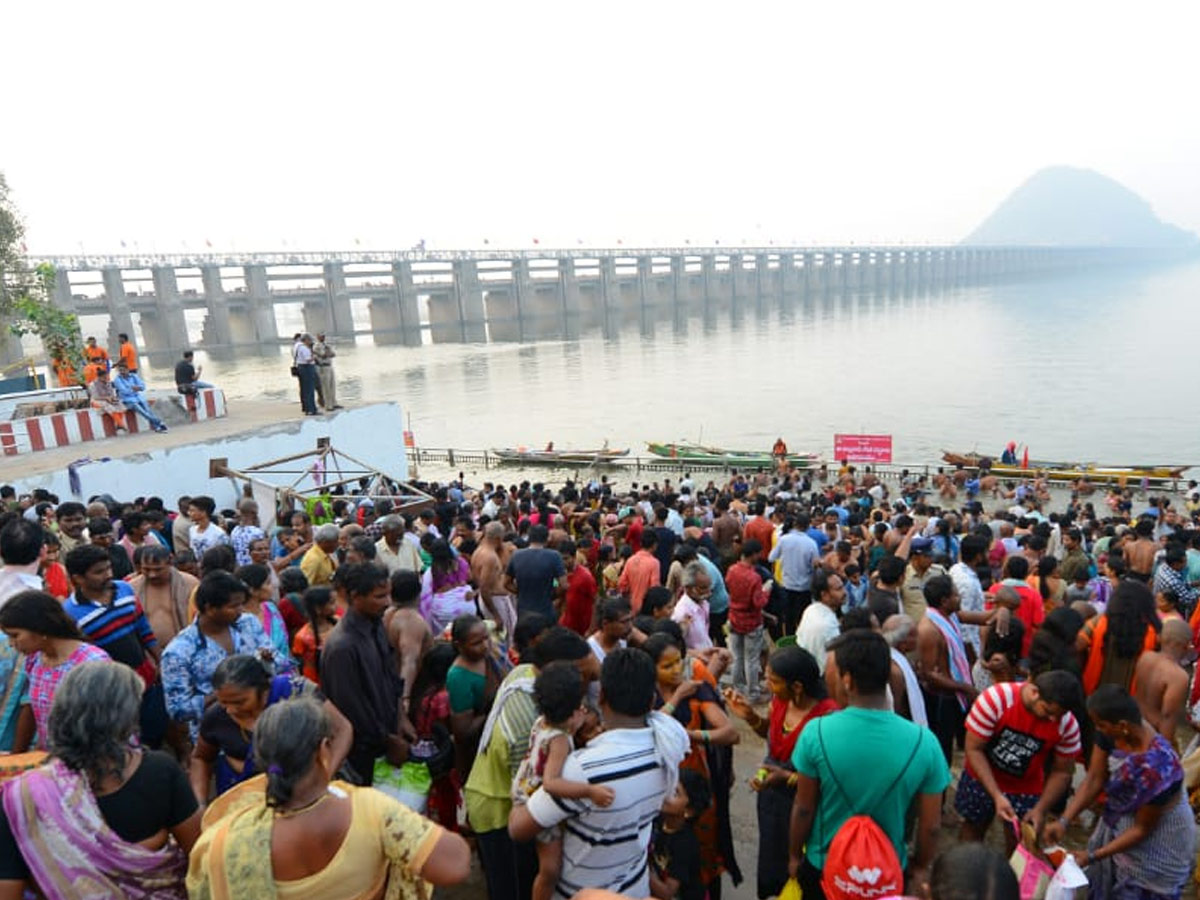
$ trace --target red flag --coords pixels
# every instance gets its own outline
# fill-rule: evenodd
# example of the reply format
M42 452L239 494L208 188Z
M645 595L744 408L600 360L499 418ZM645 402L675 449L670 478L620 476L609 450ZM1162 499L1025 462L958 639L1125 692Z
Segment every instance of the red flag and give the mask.
M1029 450L1027 446L1024 449L1022 459L1022 469L1029 469Z

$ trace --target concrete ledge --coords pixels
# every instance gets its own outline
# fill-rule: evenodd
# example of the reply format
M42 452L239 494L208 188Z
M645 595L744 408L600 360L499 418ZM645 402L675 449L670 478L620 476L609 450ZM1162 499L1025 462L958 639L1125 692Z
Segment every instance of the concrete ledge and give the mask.
M73 409L46 415L21 418L0 422L0 455L7 457L36 453L118 436L112 418L89 407L85 409ZM224 417L227 413L224 393L218 389L205 389L185 398L177 394L168 399L159 392L149 399L151 407L169 426ZM149 424L132 410L125 418L130 435L151 431Z

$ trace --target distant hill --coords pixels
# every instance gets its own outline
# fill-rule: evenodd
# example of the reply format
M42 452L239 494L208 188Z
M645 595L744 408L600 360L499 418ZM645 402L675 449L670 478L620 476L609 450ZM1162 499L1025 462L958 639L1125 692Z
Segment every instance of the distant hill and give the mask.
M969 245L1101 246L1124 247L1185 248L1200 246L1200 236L1159 220L1148 202L1116 181L1095 171L1059 166L1042 169L1020 186L978 227L962 243Z

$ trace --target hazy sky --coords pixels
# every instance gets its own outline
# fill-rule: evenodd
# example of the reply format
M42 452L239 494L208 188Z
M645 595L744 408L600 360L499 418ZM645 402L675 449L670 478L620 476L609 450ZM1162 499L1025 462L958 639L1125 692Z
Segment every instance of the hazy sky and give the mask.
M46 253L121 250L235 249L405 247L424 237L431 247L544 245L781 242L944 242L962 238L1015 186L1044 165L1065 164L1098 169L1146 197L1166 220L1200 232L1200 54L1194 49L1200 8L1195 2L825 3L461 3L79 2L11 0L3 13L5 98L0 123L0 163L29 224L29 250Z

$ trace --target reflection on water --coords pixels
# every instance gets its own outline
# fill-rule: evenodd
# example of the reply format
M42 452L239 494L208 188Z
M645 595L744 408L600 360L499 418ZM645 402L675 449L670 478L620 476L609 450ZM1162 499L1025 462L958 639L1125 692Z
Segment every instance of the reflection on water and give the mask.
M997 450L1010 439L1029 443L1033 456L1125 463L1200 463L1200 435L1187 400L1195 373L1195 335L1200 334L1200 263L1153 271L1106 270L1071 278L958 288L931 293L891 292L716 300L686 307L635 309L579 323L576 337L513 343L374 347L368 334L338 346L339 398L349 403L397 399L411 416L418 443L426 446L597 445L604 440L643 453L645 441L689 438L732 447L767 447L781 434L794 449L830 453L835 432L891 432L897 461L932 462L943 448ZM223 386L229 397L295 398L286 347L266 355L204 360L205 377ZM527 333L547 333L544 322Z

